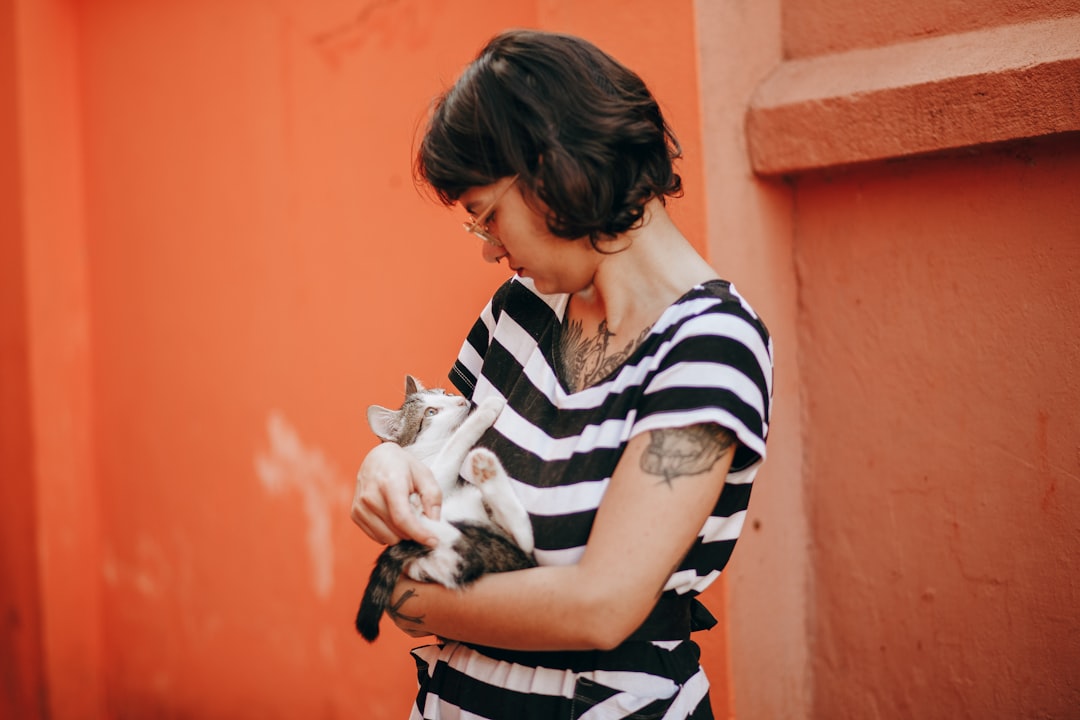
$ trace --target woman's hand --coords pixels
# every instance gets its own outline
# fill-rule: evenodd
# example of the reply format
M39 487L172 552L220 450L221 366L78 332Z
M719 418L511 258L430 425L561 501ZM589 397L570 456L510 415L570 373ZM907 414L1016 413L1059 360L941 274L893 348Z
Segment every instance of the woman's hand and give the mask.
M410 499L413 494L418 495L423 514L432 519L439 519L441 492L429 468L394 443L382 443L371 450L365 458L358 472L356 488L350 512L351 519L370 537L383 544L395 544L403 539L411 539L426 545L434 545L436 540L417 515Z

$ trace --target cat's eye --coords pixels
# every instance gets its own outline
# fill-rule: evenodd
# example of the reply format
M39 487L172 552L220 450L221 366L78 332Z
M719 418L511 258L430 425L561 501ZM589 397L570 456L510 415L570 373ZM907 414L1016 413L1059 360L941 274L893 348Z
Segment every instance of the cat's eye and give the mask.
M435 416L439 412L437 408L429 407L424 412L425 417L430 417Z

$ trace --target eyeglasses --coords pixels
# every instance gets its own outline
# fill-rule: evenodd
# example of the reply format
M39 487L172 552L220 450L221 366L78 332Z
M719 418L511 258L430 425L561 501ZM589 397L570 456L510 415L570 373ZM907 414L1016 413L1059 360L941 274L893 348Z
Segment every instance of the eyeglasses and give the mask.
M515 174L507 185L501 190L496 195L489 206L479 215L463 224L464 229L471 234L476 236L485 242L497 248L501 248L504 246L499 239L494 236L488 228L486 222L487 218L491 215L498 203L511 187L517 182L519 175Z

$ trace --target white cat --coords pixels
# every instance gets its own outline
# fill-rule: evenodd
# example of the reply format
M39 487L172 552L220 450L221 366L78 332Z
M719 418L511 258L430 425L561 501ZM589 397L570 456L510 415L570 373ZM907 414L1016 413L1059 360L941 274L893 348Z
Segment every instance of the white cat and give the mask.
M382 613L390 606L391 593L402 572L418 582L435 582L450 588L465 587L487 572L501 572L535 566L533 531L528 515L514 492L509 478L495 455L487 449L473 447L485 431L492 426L505 403L490 397L470 413L470 403L465 398L422 386L413 376L406 376L406 400L398 411L372 405L366 413L370 427L381 440L397 443L430 467L443 495L440 521L431 520L420 512L418 497L411 498L418 517L439 540L435 548L407 540L386 548L378 557L356 619L357 631L370 642L378 636Z

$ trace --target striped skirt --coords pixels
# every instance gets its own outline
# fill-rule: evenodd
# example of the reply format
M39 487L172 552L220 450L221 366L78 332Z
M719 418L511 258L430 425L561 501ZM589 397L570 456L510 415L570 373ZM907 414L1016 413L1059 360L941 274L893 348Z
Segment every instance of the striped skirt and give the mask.
M475 647L455 642L422 646L412 652L417 664L419 691L410 720L637 720L652 719L679 720L712 720L708 681L699 663L700 650L692 640L628 642L611 651L558 652L523 652Z

